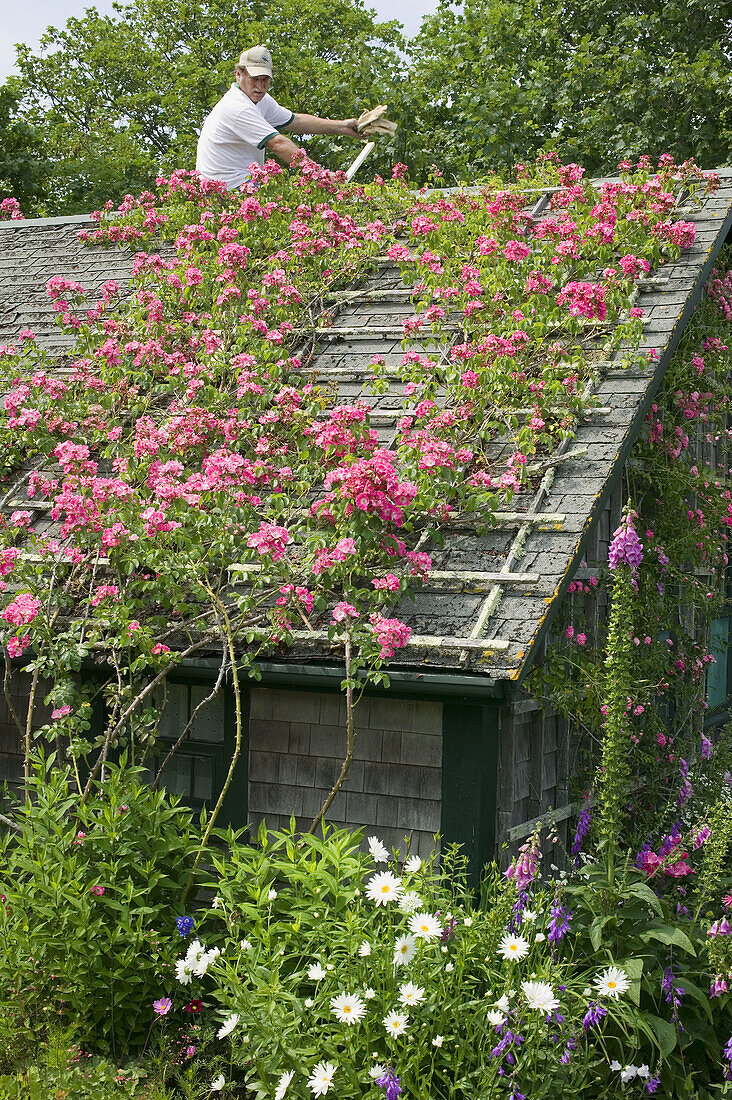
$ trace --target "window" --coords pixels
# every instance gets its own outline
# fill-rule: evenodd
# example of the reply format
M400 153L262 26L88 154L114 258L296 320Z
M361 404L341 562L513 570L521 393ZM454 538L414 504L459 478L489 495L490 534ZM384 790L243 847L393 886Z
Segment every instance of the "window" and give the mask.
M185 740L165 767L161 783L169 792L177 794L194 810L213 807L225 781L234 749L235 738L233 694L225 687L199 711ZM155 707L164 707L158 725L158 745L155 762L150 764L148 772L152 780L169 749L175 744L197 708L212 691L212 682L168 682L165 691L156 692L153 698ZM247 737L243 742L237 766L219 818L219 824L244 825L247 817Z
M723 617L712 621L710 627L709 651L715 659L715 663L709 665L707 671L707 702L710 710L722 706L726 703L728 692L728 659L729 637L729 617Z

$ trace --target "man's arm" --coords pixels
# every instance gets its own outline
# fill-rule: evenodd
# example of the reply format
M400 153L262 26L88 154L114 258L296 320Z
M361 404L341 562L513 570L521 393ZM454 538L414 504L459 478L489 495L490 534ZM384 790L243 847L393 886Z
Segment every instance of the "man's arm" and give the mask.
M291 121L282 128L297 134L330 135L340 135L364 139L356 129L357 118L343 119L330 119L299 113L295 113Z
M302 151L302 148L294 143L287 137L282 134L273 135L265 144L267 151L273 154L283 163L289 166L295 154Z

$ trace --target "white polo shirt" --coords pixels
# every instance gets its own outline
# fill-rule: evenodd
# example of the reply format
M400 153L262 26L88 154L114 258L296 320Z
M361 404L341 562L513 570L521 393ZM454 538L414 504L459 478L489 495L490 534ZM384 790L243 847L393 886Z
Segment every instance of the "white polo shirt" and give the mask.
M282 107L267 93L259 103L254 102L234 83L205 119L197 145L196 169L206 178L224 181L230 191L238 187L250 176L249 166L254 163L262 165L265 159L264 145L294 118L294 113Z

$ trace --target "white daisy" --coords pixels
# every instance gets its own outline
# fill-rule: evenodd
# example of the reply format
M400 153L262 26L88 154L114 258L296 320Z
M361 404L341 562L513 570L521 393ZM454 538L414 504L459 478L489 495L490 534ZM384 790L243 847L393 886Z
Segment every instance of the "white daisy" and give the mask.
M395 966L407 965L414 957L416 950L416 940L412 935L408 934L398 938L395 943L393 961Z
M401 1013L397 1011L390 1011L383 1019L384 1026L389 1033L396 1036L403 1034L407 1029L409 1017L406 1013Z
M445 1038L441 1035L436 1035L432 1041L432 1045L438 1048L442 1047Z
M366 1013L366 1006L358 995L343 992L333 997L330 1001L332 1011L341 1023L352 1025L360 1021Z
M547 983L539 981L523 981L521 987L529 1008L541 1011L546 1014L559 1007L559 1000L555 997L551 986Z
M365 1000L370 1000L376 997L376 992L371 988L366 988L363 992L363 996Z
M594 979L594 984L595 988L599 994L618 999L620 995L628 990L630 982L624 970L617 967L610 967L604 971Z
M308 1087L314 1096L322 1096L327 1094L331 1087L336 1068L332 1063L322 1062L315 1066L311 1073L308 1083Z
M367 841L370 853L375 863L384 863L388 861L389 853L387 849L383 844L376 836L371 836Z
M420 909L423 903L416 891L405 891L399 899L398 904L400 911L406 914L410 914L415 912Z
M210 1092L217 1092L222 1090L225 1084L225 1079L222 1073L217 1078L213 1080L210 1086Z
M509 997L504 993L495 1003L496 1008L507 1014L510 1009L510 1004Z
M229 1035L236 1027L240 1019L239 1013L231 1013L217 1032L217 1038L222 1039Z
M504 1013L497 1009L493 1009L486 1012L486 1017L489 1023L494 1026L497 1026L503 1023L506 1019Z
M408 873L416 873L422 867L422 859L417 855L413 855L408 858L405 863L404 868Z
M366 896L378 905L385 905L390 901L398 899L403 892L403 888L399 879L390 872L381 872L374 875L366 885Z
M371 946L368 941L363 941L358 949L358 953L360 957L366 957L370 956L372 951Z
M294 1075L294 1071L286 1071L288 1072L283 1072L278 1082L274 1097L274 1100L283 1100L286 1091Z
M413 915L410 919L409 924L410 931L418 938L420 938L428 942L440 936L442 930L442 926L439 920L431 914L426 912L422 912Z
M320 963L317 962L312 964L308 967L307 974L308 978L314 981L319 981L326 977L326 971Z
M370 1077L374 1080L385 1075L387 1071L385 1066L379 1063L370 1068L368 1072Z
M425 993L424 988L419 987L411 983L405 983L400 986L399 993L399 997L400 1003L406 1006L420 1004L425 998Z
M175 963L176 978L180 984L185 985L190 984L192 976L192 969L186 958L179 958Z
M534 923L537 919L538 914L534 911L529 909L524 909L521 914L522 921L528 923Z
M507 934L501 939L498 949L498 953L504 960L519 960L523 958L528 954L529 948L529 943L525 938L519 935L513 935Z

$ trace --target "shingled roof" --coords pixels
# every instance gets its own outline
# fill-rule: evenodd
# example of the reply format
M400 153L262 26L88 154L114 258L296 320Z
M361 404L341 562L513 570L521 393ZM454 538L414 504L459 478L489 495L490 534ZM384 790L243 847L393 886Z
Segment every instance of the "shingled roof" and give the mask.
M413 629L410 644L393 658L393 667L471 673L482 678L518 681L529 667L583 553L583 547L646 416L650 404L732 224L732 170L722 170L720 190L675 213L696 224L694 246L638 284L645 325L640 350L651 355L647 369L620 366L627 350L622 345L605 358L606 327L588 325L586 338L594 347L594 378L584 397L595 407L576 432L576 438L535 462L528 484L514 499L512 510L498 512L490 529L463 520L426 525L417 548L430 554L434 565L427 583L396 612ZM396 384L377 397L369 387L373 354L384 357L386 373L400 364L404 353L402 321L416 293L403 283L400 269L385 257L375 261L371 276L360 286L333 296L333 326L315 328L309 366L314 378L337 388L338 402L368 401L372 409L371 422L386 447L395 438L397 421L408 410L403 385ZM60 218L0 223L0 343L14 341L20 329L33 328L39 345L58 357L60 371L71 342L59 329L44 289L48 278L57 274L80 281L92 294L111 278L123 285L130 277L133 255L123 250L87 246L77 240L78 230L90 222L88 218ZM317 661L328 656L324 636L296 630L292 648L278 650L277 658L288 662ZM450 350L445 331L456 341L460 326L448 324L437 345L428 335L414 348L445 356ZM535 220L540 220L550 206L552 190L526 196ZM511 438L494 440L496 462L507 454ZM18 488L5 495L5 506L18 506Z

